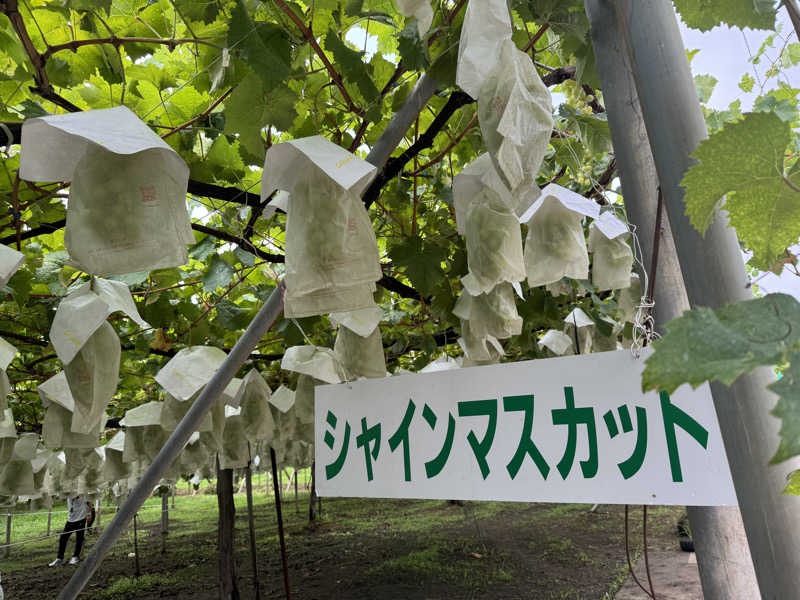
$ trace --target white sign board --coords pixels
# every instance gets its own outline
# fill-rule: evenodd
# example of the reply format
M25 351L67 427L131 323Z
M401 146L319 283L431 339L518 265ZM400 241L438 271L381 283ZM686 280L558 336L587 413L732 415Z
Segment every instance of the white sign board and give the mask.
M330 496L684 505L737 505L736 498L708 384L694 390L684 385L671 395L641 391L641 376L647 352L637 361L627 350L400 376L315 387L315 448L317 493Z

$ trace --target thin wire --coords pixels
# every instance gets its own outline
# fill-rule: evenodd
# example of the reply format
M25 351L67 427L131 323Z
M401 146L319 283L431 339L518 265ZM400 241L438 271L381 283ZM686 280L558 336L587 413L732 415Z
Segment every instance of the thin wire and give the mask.
M0 545L0 549L4 549L44 540L55 537L59 537L65 533L64 531L35 538L31 538L9 544ZM71 530L69 533L73 532L86 531L94 528L94 524L90 527L88 526L81 529ZM161 506L154 506L147 509L141 509L140 512L157 508L163 510ZM173 510L168 507L165 511ZM69 512L67 511L58 511L61 512Z
M35 515L44 514L59 514L68 513L68 510L64 510L62 511L39 511L31 512L9 513L0 513L0 517L6 516L18 517ZM139 510L148 510L154 508L161 508L161 504L155 505L145 505ZM115 505L111 505L107 506L101 506L100 509L115 509L118 507Z
M648 297L647 292L650 288L650 282L647 269L644 264L644 254L637 233L637 226L629 222L623 210L624 219L631 236L635 264L637 265L642 277L642 294L636 307L633 325L631 352L638 359L644 346L651 344L653 340L661 337L655 330L655 323L652 315L655 304L652 298ZM584 174L589 180L593 189L599 193L603 193L603 188L590 172ZM564 144L567 150L576 162L581 162L570 144Z
M336 353L331 353L332 356L340 371L339 375L346 384L352 381L343 361ZM297 327L308 344L316 348L316 346L307 335L300 324L295 318L291 318L291 320Z
M308 344L316 347L316 345L312 342L299 323L295 318L291 318L291 320L296 326L301 333L305 340Z
M637 306L633 324L631 354L638 359L644 346L649 345L656 339L662 337L655 330L655 323L652 312L655 305L654 300L648 297L647 292L650 288L650 282L647 269L645 268L642 248L637 233L637 226L628 222L628 226L631 234L634 257L634 261L642 274L642 294Z
M644 254L637 233L637 226L629 222L623 210L624 219L631 236L635 264L637 265L642 277L642 294L636 307L633 325L631 352L635 358L639 359L643 347L649 345L656 339L662 337L655 330L655 324L653 316L654 300L647 294L651 287L647 269L644 264ZM602 193L603 188L590 172L584 174L589 180L594 190ZM580 163L579 157L570 144L564 144L567 150L575 161ZM654 264L657 264L657 253L654 246ZM660 218L654 234L659 235ZM659 207L661 206L660 191L659 192Z

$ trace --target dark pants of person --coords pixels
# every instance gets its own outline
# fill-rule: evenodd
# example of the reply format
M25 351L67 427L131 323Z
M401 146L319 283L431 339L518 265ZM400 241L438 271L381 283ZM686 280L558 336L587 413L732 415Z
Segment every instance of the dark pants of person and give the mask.
M84 540L86 522L86 518L73 522L67 522L59 540L58 558L63 560L67 544L70 536L73 531L76 533L76 540L74 554L75 557L79 557Z

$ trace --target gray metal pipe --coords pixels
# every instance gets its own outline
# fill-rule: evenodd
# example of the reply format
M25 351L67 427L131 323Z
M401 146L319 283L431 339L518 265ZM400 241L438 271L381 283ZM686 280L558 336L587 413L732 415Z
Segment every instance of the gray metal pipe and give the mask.
M689 300L693 306L720 307L727 303L751 298L751 292L746 286L746 275L736 235L724 215L718 215L703 237L694 229L686 216L680 180L691 164L690 154L706 136L707 132L672 5L665 0L616 0L617 19L628 54ZM780 494L787 473L797 467L798 461L787 461L781 465L769 466L768 462L778 445L779 421L769 413L777 398L765 388L775 378L769 368L761 368L740 378L730 387L714 381L711 388L755 570L762 597L775 600L795 597L800 586L800 499Z
M281 281L230 352L223 363L205 387L164 445L93 547L58 596L58 600L75 600L104 558L125 530L131 520L146 500L183 449L191 436L258 343L275 322L283 310L284 283Z
M610 0L585 0L585 8L591 27L590 31L600 78L627 215L636 228L645 267L650 268L655 238L658 178L625 46L621 39L614 6ZM709 600L726 600L732 598L759 598L760 594L739 509L735 507L691 507L687 507L704 595ZM659 253L656 271L648 274L655 279L654 293L656 326L660 331L663 324L690 308L668 219L662 219L659 241Z
M419 79L399 110L392 118L384 131L374 145L365 160L379 169L382 168L433 95L439 85L435 78L426 73Z

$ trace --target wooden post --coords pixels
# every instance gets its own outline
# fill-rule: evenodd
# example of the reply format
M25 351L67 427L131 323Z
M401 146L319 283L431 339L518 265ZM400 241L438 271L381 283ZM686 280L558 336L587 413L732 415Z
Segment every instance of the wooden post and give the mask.
M253 577L253 583L256 600L261 600L258 569L256 547L256 538L254 520L253 504L252 485L252 471L248 462L245 473L246 493L248 516L250 550L252 563Z
M162 493L161 496L162 501L161 524L161 553L166 555L166 541L168 534L169 509L168 504L168 493Z
M12 513L8 513L6 521L6 541L5 556L7 559L10 555L11 532L12 526Z
M140 567L138 547L138 513L135 513L133 518L134 540L134 547L135 569L135 577L139 578L141 574Z
M298 471L295 467L294 476L294 488L295 496L296 514L299 514L298 488Z
M277 462L275 453L273 448L270 448L270 452L274 493L275 497L275 505L278 524L282 563L285 593L287 600L291 599L288 576L288 561L287 559L281 508L280 493L281 487L279 483L279 473L277 467Z
M239 594L234 556L235 508L233 489L233 469L221 469L217 457L217 495L219 516L218 521L218 559L220 600L235 600L239 598Z
M309 498L309 521L311 522L315 521L316 516L315 505L316 494L315 485L315 463L312 462L311 482L311 486Z
M49 537L51 533L51 525L52 513L52 509L51 507L48 511L47 528L47 534L45 534Z

